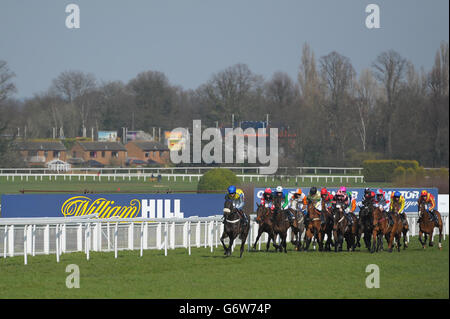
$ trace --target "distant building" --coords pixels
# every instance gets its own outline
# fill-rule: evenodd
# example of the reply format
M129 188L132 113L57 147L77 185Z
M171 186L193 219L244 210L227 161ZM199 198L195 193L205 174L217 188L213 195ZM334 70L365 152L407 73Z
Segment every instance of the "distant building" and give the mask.
M22 156L25 162L30 166L44 165L46 163L53 160L58 159L65 161L67 157L67 151L63 143L59 141L15 141L14 143L15 147L19 152Z
M125 144L129 158L137 159L145 161L149 163L155 162L161 164L165 164L169 163L170 157L169 151L168 147L160 143L151 141L132 141Z
M127 155L127 149L121 143L117 142L85 142L77 141L70 151L71 158L81 158L85 162L90 160L94 160L101 163L105 165L118 166L124 165Z

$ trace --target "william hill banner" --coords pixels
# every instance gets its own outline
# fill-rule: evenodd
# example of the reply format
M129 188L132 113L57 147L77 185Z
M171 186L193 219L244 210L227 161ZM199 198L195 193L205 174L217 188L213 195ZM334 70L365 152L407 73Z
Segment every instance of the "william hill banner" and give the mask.
M405 199L405 213L418 213L418 208L417 204L422 188L383 188L385 195L386 199L390 199L391 193L397 191L401 193ZM356 208L355 212L359 212L359 206L362 205L362 201L364 193L364 188L347 188L347 192L348 191L352 193L352 197L356 199L357 208ZM436 201L436 207L439 211L438 202L438 188L423 188L433 195ZM264 188L255 188L255 200L259 202L264 192ZM338 188L327 188L328 191L334 195L337 192ZM309 187L304 187L306 188L301 188L303 193L309 194ZM294 193L297 189L291 188L284 189L290 193ZM378 189L371 188L374 193ZM254 209L256 209L256 205L255 203ZM318 188L319 191L322 188Z
M224 194L100 194L60 194L56 195L50 194L21 194L19 195L2 195L1 215L5 218L28 217L70 217L97 214L99 218L132 218L136 217L155 218L180 218L194 216L205 217L222 213L224 198Z

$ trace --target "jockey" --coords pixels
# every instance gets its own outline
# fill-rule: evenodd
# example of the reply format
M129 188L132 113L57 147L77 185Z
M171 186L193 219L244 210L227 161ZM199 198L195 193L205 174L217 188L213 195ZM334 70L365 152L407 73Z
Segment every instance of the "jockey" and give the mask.
M281 205L280 209L283 210L287 208L289 204L289 196L286 195L288 194L284 191L282 186L277 186L275 193L274 200L275 198L279 198L281 199L280 203Z
M289 200L289 207L297 211L302 211L305 216L306 213L306 207L307 203L305 194L304 194L300 188L298 188L294 194L293 194Z
M367 206L372 205L374 204L375 196L375 192L371 191L370 188L365 188L364 193L363 201L362 202L363 206Z
M436 205L435 199L433 195L429 193L425 190L422 190L418 203L418 207L420 207L420 205L423 201L424 202L426 206L425 206L433 221L437 223L438 221L434 212L434 209ZM420 214L420 210L419 212L419 216L421 217Z
M284 210L288 209L289 205L289 197L287 191L283 190L283 187L281 186L277 186L275 194L274 199L277 198L280 200L280 206L281 204L280 210ZM288 210L288 218L290 222L291 223L292 223L294 215ZM275 218L276 211L274 211L275 213L273 217Z
M350 214L353 214L356 208L356 201L352 196L351 192L347 190L345 186L341 186L343 187L340 187L337 193L339 196L341 202L344 206L344 214L346 217L349 223L352 224L353 222L352 215Z
M333 200L333 196L326 188L322 188L321 191L321 197L323 203L324 201L326 208L330 208Z
M273 198L272 191L270 188L266 188L261 199L261 200L260 204L267 208L270 208L272 212L274 209Z
M405 199L403 195L398 191L396 191L391 193L390 204L390 211L392 211L394 202L398 202L400 204L400 208L398 212L398 213L404 223L406 219L406 217L404 212L405 206Z
M385 198L385 193L382 189L378 189L376 193L376 195L374 207L378 207L379 208L383 211L383 210L386 212L389 219L391 225L394 223L391 214L390 216L389 207L390 206L389 202L390 201Z
M321 214L321 194L317 189L315 186L311 187L309 193L307 197L307 203L312 203L318 212L319 212L321 223L322 223L326 222L324 220L323 214Z
M237 189L236 186L232 185L228 187L228 191L226 195L225 196L225 200L228 201L232 201L233 203L233 207L237 209L245 225L248 223L247 215L243 213L242 209L244 208L245 202L245 198L244 193L241 189Z

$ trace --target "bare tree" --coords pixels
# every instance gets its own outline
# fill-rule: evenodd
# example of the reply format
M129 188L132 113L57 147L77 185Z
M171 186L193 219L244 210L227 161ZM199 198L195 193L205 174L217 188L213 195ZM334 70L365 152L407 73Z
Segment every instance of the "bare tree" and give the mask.
M6 99L10 94L16 92L16 88L15 84L10 80L16 75L12 72L11 72L6 62L7 61L0 60L0 103Z
M348 120L352 114L351 107L351 91L353 88L355 73L353 66L351 64L350 59L334 51L320 59L321 73L322 78L327 87L328 91L326 105L327 112L326 113L328 120L330 132L330 136L334 137L337 158L343 162L345 158L347 139L352 130L350 126L353 122Z
M359 79L357 83L355 83L355 107L359 116L359 121L358 130L361 142L363 152L365 152L367 147L367 128L370 117L371 112L375 107L377 91L377 84L373 76L371 71L368 69L363 69L360 74Z
M53 80L53 84L51 90L55 92L78 110L83 134L84 138L86 135L86 126L91 109L93 105L91 96L97 85L94 75L85 73L78 71L63 71L57 78Z
M397 101L398 99L402 81L404 79L405 71L408 63L407 60L394 50L390 50L380 54L372 65L375 71L375 76L384 87L387 100L383 112L385 116L384 125L385 123L387 131L386 136L386 152L389 157L392 157L392 127L395 123L392 123L392 116L395 112L397 107Z

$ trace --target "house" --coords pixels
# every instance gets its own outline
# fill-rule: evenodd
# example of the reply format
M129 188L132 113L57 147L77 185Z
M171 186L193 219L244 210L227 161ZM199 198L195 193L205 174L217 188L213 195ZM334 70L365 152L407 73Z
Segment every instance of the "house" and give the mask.
M130 158L142 160L148 163L152 163L165 164L169 163L170 155L168 147L160 143L152 141L129 141L125 146L127 150L128 156Z
M16 141L14 143L15 147L19 152L22 156L25 162L30 166L43 165L48 162L53 160L58 159L65 161L67 157L67 151L64 145L61 141Z
M70 154L72 158L80 158L86 162L90 160L94 160L101 163L105 165L116 166L120 166L124 165L127 155L127 149L121 143L117 142L87 142L77 141L71 149Z

